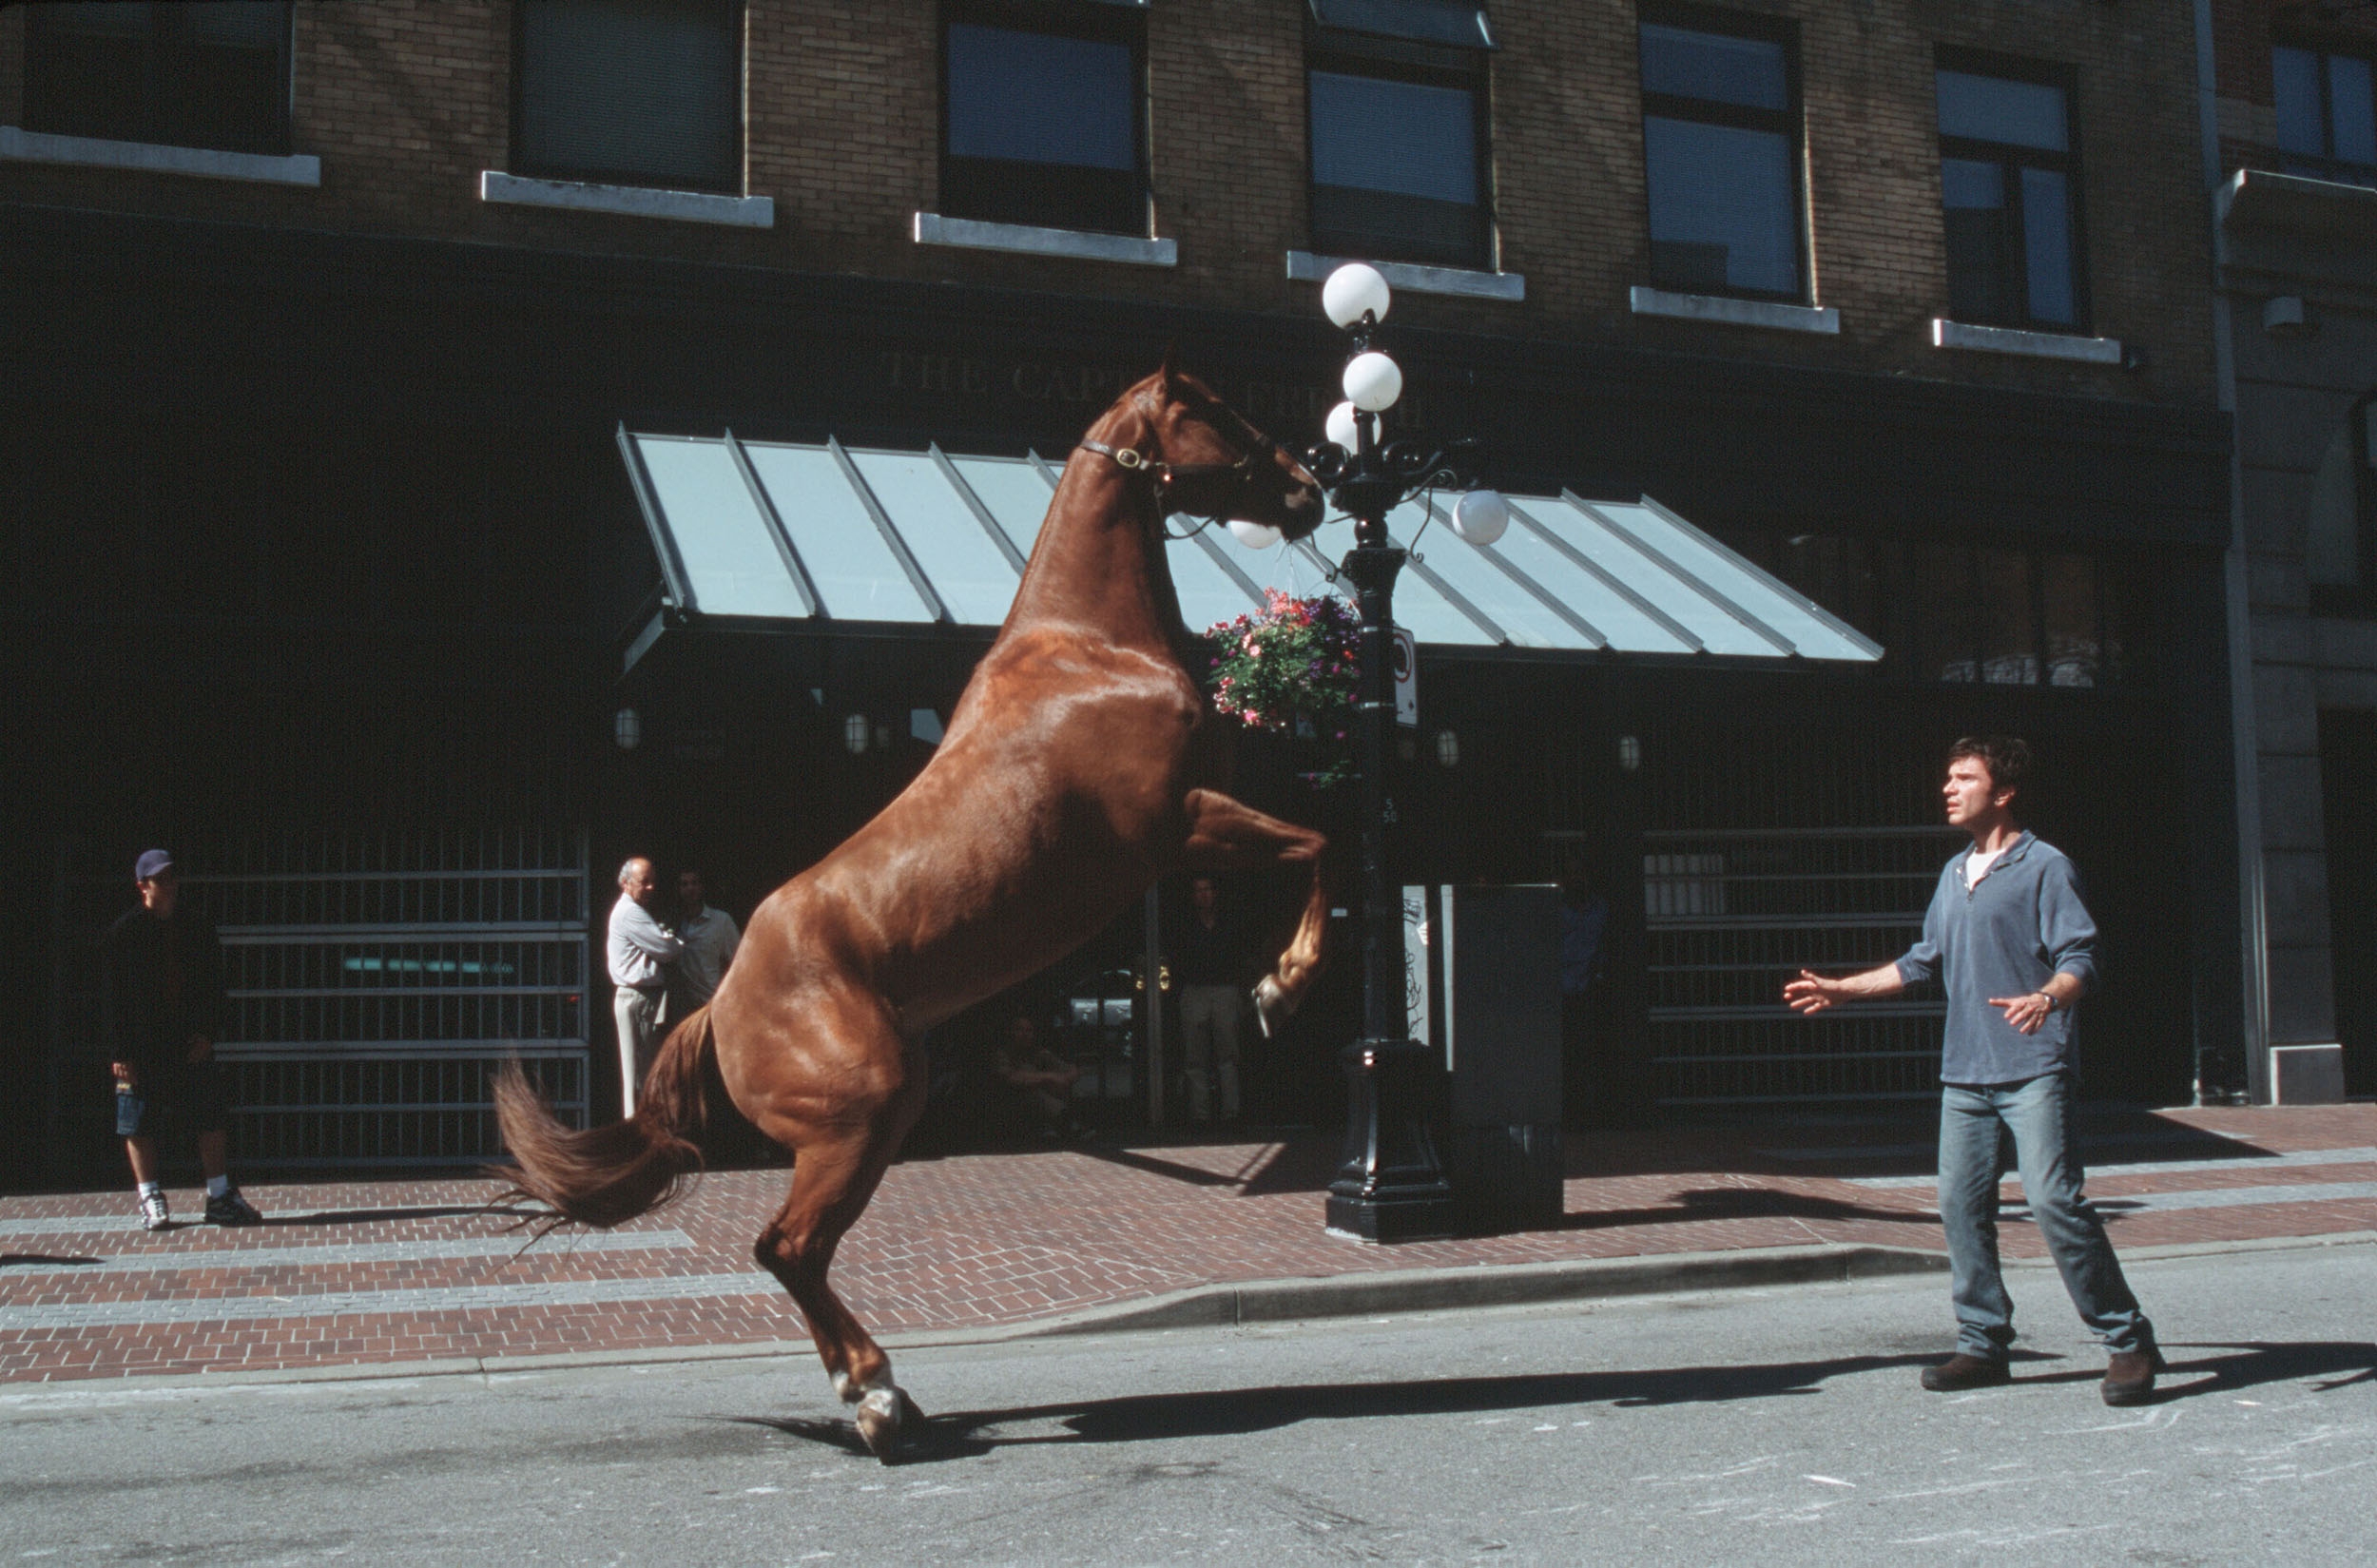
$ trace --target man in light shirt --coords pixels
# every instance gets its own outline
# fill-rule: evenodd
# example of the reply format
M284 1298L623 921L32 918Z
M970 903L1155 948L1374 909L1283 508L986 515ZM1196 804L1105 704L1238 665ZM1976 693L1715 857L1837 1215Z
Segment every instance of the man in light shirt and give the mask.
M684 868L676 874L677 935L685 948L676 969L676 997L680 1005L671 1012L680 1016L706 1004L716 992L739 944L739 927L725 912L706 905L705 881L699 869Z
M2111 1354L2100 1394L2108 1405L2134 1405L2150 1400L2163 1362L2153 1327L2126 1281L2100 1217L2084 1195L2073 1082L2078 1066L2075 1008L2096 982L2096 930L2070 861L2019 823L2013 810L2030 766L2030 749L2016 737L1961 739L1950 750L1942 793L1947 822L1972 838L1943 868L1918 942L1895 963L1832 978L1803 970L1783 993L1789 1006L1807 1016L1862 997L1886 997L1936 977L1947 992L1938 1191L1952 1269L1951 1293L1960 1330L1956 1353L1921 1374L1923 1388L1956 1393L2009 1382L2014 1307L2002 1282L1997 1236L2002 1147L2010 1138L2029 1207L2076 1307Z
M661 897L650 860L634 856L622 864L618 878L621 895L610 915L606 940L609 973L615 986L614 1014L622 1076L622 1116L632 1116L644 1069L649 1064L659 1043L667 986L667 968L685 954L685 944L651 912Z

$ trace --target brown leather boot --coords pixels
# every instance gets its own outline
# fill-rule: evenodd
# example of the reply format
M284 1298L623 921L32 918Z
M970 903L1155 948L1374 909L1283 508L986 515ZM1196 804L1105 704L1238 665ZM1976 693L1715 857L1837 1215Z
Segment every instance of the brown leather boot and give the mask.
M2120 1352L2112 1354L2100 1390L2103 1403L2110 1406L2130 1406L2146 1403L2155 1390L2156 1374L2168 1365L2157 1347L2143 1351Z
M1932 1392L1953 1392L2005 1384L2011 1382L2010 1369L2004 1362L1981 1358L1960 1352L1942 1364L1923 1369L1920 1380L1923 1387Z

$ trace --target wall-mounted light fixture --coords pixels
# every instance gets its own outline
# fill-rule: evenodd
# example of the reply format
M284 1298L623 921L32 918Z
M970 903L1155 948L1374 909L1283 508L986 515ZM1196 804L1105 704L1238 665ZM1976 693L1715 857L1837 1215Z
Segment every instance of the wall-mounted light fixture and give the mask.
M2262 313L2262 324L2266 333L2273 338L2299 339L2310 336L2314 328L2303 297L2285 294L2266 300Z
M1435 751L1437 760L1441 766L1450 767L1458 765L1459 759L1459 749L1457 732L1449 728L1437 731L1435 738Z
M642 724L638 711L632 707L622 707L615 713L613 735L615 744L622 750L632 751L640 745L642 737Z
M1638 770L1642 761L1642 746L1638 737L1631 734L1619 737L1617 745L1617 754L1619 765L1623 770L1631 772Z
M852 755L863 754L868 748L871 726L867 716L861 713L853 713L846 717L843 730L845 746Z

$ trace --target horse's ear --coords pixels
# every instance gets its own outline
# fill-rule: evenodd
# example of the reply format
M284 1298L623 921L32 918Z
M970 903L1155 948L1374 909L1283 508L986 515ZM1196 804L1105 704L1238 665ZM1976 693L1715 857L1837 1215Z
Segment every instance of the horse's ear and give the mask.
M1177 397L1179 388L1180 373L1177 367L1177 341L1168 341L1159 371L1163 389L1168 398Z

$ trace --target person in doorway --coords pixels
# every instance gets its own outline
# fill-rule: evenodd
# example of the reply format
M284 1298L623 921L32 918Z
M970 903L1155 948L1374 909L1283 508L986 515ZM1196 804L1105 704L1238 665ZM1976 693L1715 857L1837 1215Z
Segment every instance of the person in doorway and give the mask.
M1793 1010L1810 1016L1853 999L1889 996L1937 976L1947 993L1938 1194L1950 1255L1952 1299L1960 1328L1957 1351L1945 1362L1923 1370L1922 1386L1939 1393L2006 1384L2014 1328L1996 1240L2002 1148L2010 1136L2027 1201L2080 1317L2111 1352L2100 1396L2108 1405L2144 1403L2164 1366L2154 1329L2128 1285L2100 1218L2083 1193L2084 1174L2075 1125L2076 1006L2096 983L2096 929L2071 861L2019 824L2014 811L2030 766L2030 750L2019 739L1993 736L1960 740L1950 748L1943 791L1947 822L1972 840L1943 868L1918 942L1897 962L1846 977L1825 978L1804 970L1783 994Z
M739 944L740 933L733 920L725 911L706 905L704 877L697 868L680 868L675 879L677 936L685 948L676 967L672 1016L681 1016L707 1003L715 994Z
M665 1016L669 970L684 954L686 945L655 915L662 897L650 860L632 856L621 867L617 878L621 893L609 920L606 949L609 973L615 986L614 1012L622 1082L622 1115L631 1118L643 1074L655 1055Z
M1607 1109L1624 1097L1604 1061L1606 1010L1603 982L1610 914L1609 900L1599 892L1590 864L1580 858L1573 861L1559 883L1558 928L1558 979L1562 1015L1564 1094L1574 1121L1612 1119Z
M1221 1119L1234 1123L1241 1115L1240 1025L1251 980L1248 947L1235 920L1222 904L1217 881L1209 876L1192 878L1190 918L1169 936L1169 963L1180 998L1184 1072L1191 1120L1202 1123L1213 1118L1213 1090L1218 1084Z
M1038 1041L1036 1026L1029 1016L1020 1014L1013 1016L993 1049L992 1069L999 1081L1019 1093L1037 1114L1040 1136L1050 1142L1064 1142L1087 1137L1091 1132L1071 1114L1072 1091L1081 1075L1081 1069Z
M214 1054L226 1002L222 944L212 925L181 899L178 872L169 852L153 848L137 858L134 876L141 904L116 920L103 948L103 1007L116 1096L116 1132L125 1138L145 1229L163 1231L172 1224L168 1202L161 1183L155 1126L180 1117L191 1123L206 1191L204 1217L211 1225L242 1226L260 1223L262 1217L242 1196L227 1172L228 1113L227 1071Z

